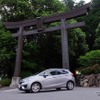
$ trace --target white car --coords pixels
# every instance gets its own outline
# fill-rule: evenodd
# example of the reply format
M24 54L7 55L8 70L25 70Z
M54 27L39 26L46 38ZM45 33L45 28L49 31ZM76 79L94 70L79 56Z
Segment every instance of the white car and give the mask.
M58 90L60 90L62 88L67 88L68 90L72 90L74 87L75 83L75 79L73 73L72 74L69 70L60 68L51 68L53 69L49 69L45 70L38 74L25 78L21 80L20 81L18 86L19 90L27 92L34 92L34 93L38 92L42 89L50 89L54 88Z

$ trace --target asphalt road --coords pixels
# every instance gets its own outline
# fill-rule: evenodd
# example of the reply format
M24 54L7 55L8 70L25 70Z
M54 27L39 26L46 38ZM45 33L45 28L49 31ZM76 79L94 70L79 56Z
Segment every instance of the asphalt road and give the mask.
M38 93L29 93L21 92L17 89L12 89L0 90L0 100L100 100L100 88L89 88L75 87L74 90L69 91L65 89L59 91L53 90L48 90L42 91Z

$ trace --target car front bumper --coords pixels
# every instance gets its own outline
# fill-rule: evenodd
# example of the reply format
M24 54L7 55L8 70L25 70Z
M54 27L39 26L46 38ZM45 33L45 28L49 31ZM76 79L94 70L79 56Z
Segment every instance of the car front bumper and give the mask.
M25 91L30 90L30 87L28 82L20 82L18 85L18 89L22 91Z
M27 88L27 84L25 85L20 85L19 83L18 88L19 90L24 91L29 90Z

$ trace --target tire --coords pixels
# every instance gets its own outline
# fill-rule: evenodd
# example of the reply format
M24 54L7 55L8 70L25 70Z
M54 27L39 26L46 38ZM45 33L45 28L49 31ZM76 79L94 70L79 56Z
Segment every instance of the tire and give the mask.
M30 90L26 90L25 93L30 93Z
M56 90L61 90L61 88L56 88Z
M74 83L72 81L68 81L66 86L67 90L73 90L74 86Z
M41 87L40 83L36 82L32 84L31 87L31 92L36 93L40 91Z

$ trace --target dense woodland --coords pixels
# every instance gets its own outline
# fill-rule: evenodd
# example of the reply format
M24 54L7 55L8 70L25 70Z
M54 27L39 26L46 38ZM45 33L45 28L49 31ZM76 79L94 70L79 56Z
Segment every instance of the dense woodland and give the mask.
M11 35L11 31L6 29L4 25L3 26L3 22L9 21L10 22L22 21L28 19L33 19L40 16L47 16L63 12L71 11L70 10L85 4L84 0L82 0L78 3L75 3L75 0L47 0L0 0L0 77L4 77L11 78L13 75L15 64L16 53L17 43L17 38L13 38ZM100 0L92 0L91 3L92 3L91 10L88 14L88 15L81 17L69 20L68 19L68 23L73 23L81 21L85 21L86 25L85 27L68 30L68 37L69 51L70 69L72 72L79 68L90 67L95 64L99 64L100 66ZM61 42L61 32L59 31L54 31L56 32L45 33L24 37L25 42L24 40L23 56L21 70L21 77L24 77L48 68L61 68L62 66ZM54 23L52 24L48 24L48 26L53 26L58 24L60 23Z

